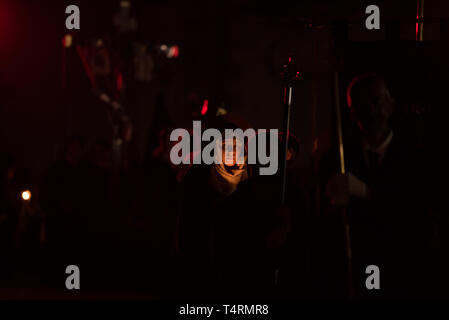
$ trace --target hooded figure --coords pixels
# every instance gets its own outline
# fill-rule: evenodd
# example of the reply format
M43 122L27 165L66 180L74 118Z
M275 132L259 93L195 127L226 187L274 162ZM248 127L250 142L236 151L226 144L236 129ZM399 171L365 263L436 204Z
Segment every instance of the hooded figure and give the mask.
M209 165L193 165L186 174L182 182L182 198L178 229L179 251L181 259L180 282L184 296L192 297L253 297L261 292L261 288L268 279L264 273L264 250L265 218L258 212L254 203L255 194L251 181L253 177L254 168L245 161L242 165L236 162L238 150L245 150L244 146L233 144L230 150L222 149L223 163L216 163ZM223 123L221 128L235 129L234 125L227 123Z

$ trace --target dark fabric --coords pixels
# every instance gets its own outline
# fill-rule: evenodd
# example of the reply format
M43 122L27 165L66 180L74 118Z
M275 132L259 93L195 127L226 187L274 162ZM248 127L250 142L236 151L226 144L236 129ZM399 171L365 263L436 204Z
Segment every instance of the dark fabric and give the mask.
M424 153L408 145L402 137L395 135L381 165L366 164L360 143L355 143L345 147L346 172L350 172L366 183L371 191L371 198L367 200L351 199L351 204L346 208L350 225L353 263L354 286L358 297L401 297L426 297L434 284L429 266L433 263L434 253L431 244L434 228L434 223L430 213L432 189L435 185L426 174L427 163ZM315 250L322 253L314 258L318 267L316 275L324 295L345 295L345 248L344 229L340 212L331 206L324 191L331 174L337 172L338 159L335 152L330 154L322 160L319 182L321 205L319 221L320 228ZM376 265L380 268L381 290L367 290L365 284L366 277L365 268L370 265Z
M229 196L225 197L214 192L209 185L210 166L193 166L183 182L183 192L182 213L180 219L179 237L185 286L188 295L243 296L253 296L259 294L268 280L266 274L267 265L264 253L264 238L266 230L266 219L263 212L258 211L253 198L253 187L251 179L240 183L236 191Z

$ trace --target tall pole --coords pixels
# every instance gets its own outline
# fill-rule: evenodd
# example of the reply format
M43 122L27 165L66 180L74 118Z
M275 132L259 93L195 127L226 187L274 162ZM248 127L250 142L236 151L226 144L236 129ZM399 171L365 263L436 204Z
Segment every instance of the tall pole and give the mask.
M346 174L346 170L344 152L344 146L342 124L341 116L340 99L339 70L343 67L344 61L342 53L343 49L342 46L347 38L347 26L343 23L337 23L335 26L335 50L334 54L335 56L333 76L335 117L338 142L339 166L340 174ZM347 282L348 296L351 300L354 296L353 276L352 269L352 249L350 231L350 227L348 219L346 207L341 209L341 215L344 229L345 241L346 278Z
M68 131L68 125L69 121L68 116L69 112L68 111L69 106L67 101L69 101L67 92L67 47L68 45L66 36L63 36L61 44L61 85L62 99L61 99L63 107L63 140L67 139Z
M290 124L291 112L293 89L293 85L299 78L299 73L296 69L294 58L290 56L287 63L282 66L281 76L283 81L283 98L282 102L283 106L283 123L282 130L283 134L282 138L281 155L281 202L281 206L285 206L286 194L287 164L288 142L289 138ZM277 265L274 271L274 284L278 285L279 268Z
M339 78L338 71L334 71L334 96L335 112L337 135L338 140L339 162L339 168L340 173L344 175L346 173L344 153L344 148L342 126L340 104L340 97ZM345 239L346 270L346 273L349 299L354 297L354 292L352 266L352 253L351 244L350 227L347 216L347 211L345 207L341 209L341 213L344 227Z
M282 146L282 181L281 204L284 205L285 203L286 186L287 170L287 159L288 147L289 133L291 113L291 109L292 93L293 89L291 85L287 85L289 86L284 87L283 100L284 108L283 129L284 135L283 133Z
M282 142L281 167L282 180L281 191L281 205L285 204L286 189L287 167L287 162L288 144L290 127L291 109L292 100L293 88L294 83L299 79L299 73L296 69L294 58L291 55L287 64L283 65L283 68L281 74L284 83L283 88L283 108L284 112L283 119L283 124L282 128L283 132Z
M422 42L424 40L423 31L424 8L424 0L417 0L417 20L416 41Z

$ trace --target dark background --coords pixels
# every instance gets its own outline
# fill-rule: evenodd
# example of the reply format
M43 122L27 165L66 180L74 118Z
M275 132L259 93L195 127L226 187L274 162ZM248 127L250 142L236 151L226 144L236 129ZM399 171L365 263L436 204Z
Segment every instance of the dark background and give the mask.
M357 50L346 50L345 81L360 68L368 70L378 68L395 73L395 78L390 79L398 101L411 102L426 90L432 90L429 80L442 86L436 73L442 73L441 65L446 64L445 44L449 38L445 19L449 17L449 8L444 1L426 1L426 17L441 18L439 23L428 22L425 28L425 38L433 44L418 44L414 43L416 2L412 1L376 1L381 11L381 31L366 31L364 10L369 3L362 1L274 1L270 3L255 1L159 1L141 0L132 2L138 22L138 38L148 43L170 43L180 45L180 57L172 62L172 71L165 82L153 84L163 90L169 114L174 121L183 121L183 102L190 91L196 91L200 96L226 103L229 109L243 115L256 128L280 127L282 118L280 68L290 52L295 54L303 79L294 92L292 130L302 142L301 160L307 164L316 137L327 135L331 126L331 72L334 42L332 26L336 21L343 21L347 26L347 40L358 43ZM104 113L90 93L87 80L78 61L69 61L70 95L61 89L61 40L65 32L65 7L70 4L79 5L81 13L80 38L106 34L113 30L112 17L118 8L118 1L15 1L2 0L0 4L0 65L1 109L0 138L2 149L15 155L20 167L27 168L32 179L39 179L46 169L56 158L68 136L75 132L88 136L88 142L111 135Z
M131 5L139 26L133 40L153 46L164 44L180 46L180 53L177 59L156 60L156 77L134 98L132 89L127 92L129 103L123 103L134 125L134 138L141 153L147 148L152 127L159 125L153 113L158 100L162 97L169 122L175 126L191 125L192 106L189 99L196 94L200 103L193 107L201 110L201 100L208 99L212 110L223 103L230 112L243 116L254 128L281 128L283 115L280 70L291 54L295 57L302 78L294 88L291 131L300 141L299 161L306 177L315 154L327 151L334 141L333 90L332 74L336 66L340 72L340 93L345 129L349 119L344 91L355 73L377 71L385 78L397 103L396 120L414 144L427 146L426 150L431 150L436 169L429 171L437 175L443 163L436 158L447 150L447 89L449 85L449 5L444 0L425 0L424 42L416 42L416 1L304 1L208 0L196 1L134 0ZM66 6L74 4L80 7L81 29L75 32L77 41L85 42L94 37L101 37L108 41L114 33L113 16L118 11L119 1L26 1L0 0L0 151L13 154L20 173L30 185L40 185L50 167L60 158L69 137L77 133L87 138L86 151L102 138L112 142L113 133L106 108L92 93L89 82L74 48L63 49L61 41L65 34ZM381 30L365 29L365 7L373 3L380 7ZM134 188L126 191L145 203L148 195L138 189L140 185L136 183ZM62 51L66 49L67 67L66 89L62 84ZM126 247L122 250L127 254L134 250L146 258L148 248L143 240L142 248ZM30 255L21 266L27 270L16 272L20 276L28 272L28 261L46 260L38 256ZM171 204L169 193L167 198L154 205L159 209ZM140 277L130 262L131 276ZM120 238L108 245L113 252ZM157 189L162 183L146 181ZM105 217L109 219L109 211L104 208ZM104 267L99 264L93 274ZM144 180L142 172L135 174Z

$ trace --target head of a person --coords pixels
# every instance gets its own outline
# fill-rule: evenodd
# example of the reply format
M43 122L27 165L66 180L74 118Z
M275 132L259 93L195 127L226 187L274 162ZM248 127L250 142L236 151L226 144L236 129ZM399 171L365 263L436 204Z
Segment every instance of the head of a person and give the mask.
M244 163L246 163L247 157L244 142L240 141L235 138L230 139L222 139L222 160L225 166L232 168L240 167L244 164L238 162L239 158L243 159Z
M66 163L71 166L75 167L80 164L83 158L84 154L84 150L85 142L83 137L79 136L75 135L77 136L72 136L69 140L67 144L65 158Z
M1 155L0 153L0 162L1 174L2 174L1 178L6 180L7 181L12 181L16 175L16 169L17 169L15 160L12 156L6 153L2 153Z
M93 166L100 169L107 170L111 169L112 167L112 154L111 145L105 140L99 140L94 144L90 158L90 161Z
M363 135L367 138L374 141L381 139L390 132L390 120L395 107L394 99L392 98L385 82L380 76L374 73L370 73L354 77L347 90L347 98L352 117Z

